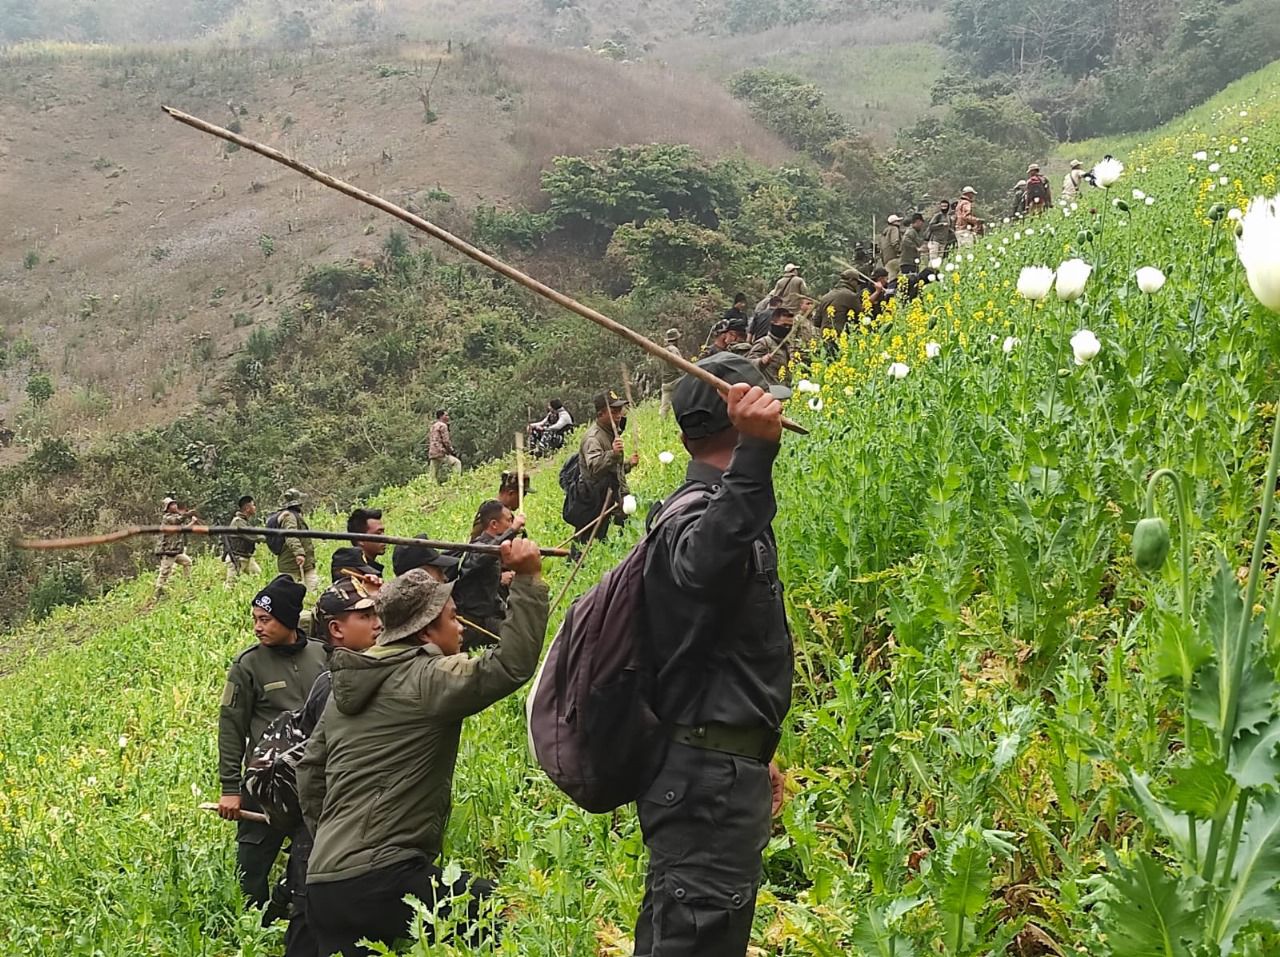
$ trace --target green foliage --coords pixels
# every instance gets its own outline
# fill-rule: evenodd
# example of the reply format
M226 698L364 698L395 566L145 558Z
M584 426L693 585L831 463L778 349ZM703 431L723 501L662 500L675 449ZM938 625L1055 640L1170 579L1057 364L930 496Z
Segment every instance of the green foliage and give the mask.
M36 250L32 249L27 251L24 256L23 263L24 268L28 270L34 269L40 262L40 253Z
M550 215L522 210L502 210L495 207L480 206L474 213L473 234L477 243L482 247L495 248L511 248L524 251L533 250L541 244L552 225L552 219Z
M737 74L730 80L729 90L737 98L745 101L754 117L797 149L822 159L830 158L833 142L850 137L852 133L843 117L825 105L823 92L817 86L792 75L764 69L750 69Z
M269 258L275 251L275 242L274 238L266 234L262 234L258 237L257 244L262 253L265 258Z
M732 33L756 33L778 26L795 24L813 19L818 10L815 0L728 0L724 15L724 23Z
M60 438L44 438L31 455L29 462L38 475L45 477L71 472L77 467L78 460L74 449L67 440Z
M51 379L46 373L38 373L30 376L27 381L25 392L32 405L38 407L46 403L54 395L54 387Z
M310 41L312 32L311 27L303 11L294 9L287 14L282 13L277 22L276 33L278 40L287 47L297 47L305 45Z
M662 144L604 150L591 157L557 157L542 177L542 188L550 200L549 214L558 228L575 240L606 246L615 229L627 222L642 225L653 217L684 218L713 229L718 223L718 208L731 188L722 168L711 165L690 146Z
M91 591L86 569L76 561L60 561L46 569L32 590L30 601L31 617L37 622L46 618L59 606L75 606L90 596Z

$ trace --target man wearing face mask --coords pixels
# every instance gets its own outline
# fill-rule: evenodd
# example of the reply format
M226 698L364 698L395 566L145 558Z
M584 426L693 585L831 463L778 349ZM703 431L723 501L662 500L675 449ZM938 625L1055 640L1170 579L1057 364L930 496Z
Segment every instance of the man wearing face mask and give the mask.
M792 348L791 336L796 316L793 311L784 307L780 307L775 310L770 324L768 335L756 341L746 357L757 365L770 385L779 385L781 371L789 364Z
M596 418L582 440L579 451L579 466L582 477L592 489L598 501L603 503L608 492L612 490L611 504L620 505L623 498L630 493L626 476L639 462L638 453L626 456L622 436L626 426L627 402L614 392L595 395ZM609 521L599 523L596 537L606 538ZM613 514L616 522L622 524L624 516L619 506Z

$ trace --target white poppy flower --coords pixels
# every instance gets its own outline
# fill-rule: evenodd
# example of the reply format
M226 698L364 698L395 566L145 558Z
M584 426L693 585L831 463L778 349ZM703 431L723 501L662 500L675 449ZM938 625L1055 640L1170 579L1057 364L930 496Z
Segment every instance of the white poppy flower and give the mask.
M899 380L906 378L910 371L909 366L901 362L894 362L888 368L888 373L890 377Z
M1249 141L1249 137L1247 136L1242 136L1241 139L1241 143L1246 145Z
M930 268L937 269L941 267L943 262L942 258L938 257L936 258L932 258L929 262Z
M1221 168L1221 164L1216 162L1210 164L1208 168L1208 172L1213 173L1217 173Z
M634 495L629 494L623 497L622 509L625 514L632 515L637 511L638 505L637 501Z
M1228 211L1227 218L1230 220L1238 222L1243 219L1243 212L1238 208L1233 208Z
M1258 196L1252 200L1240 223L1240 234L1237 240L1237 253L1246 272L1250 287L1260 302L1270 310L1280 313L1280 194L1273 198Z
M1020 241L1022 237L1022 233L1020 231L1016 231L1013 235L1013 241Z
M937 358L941 352L941 345L933 340L925 344L926 357L930 359Z
M1124 164L1114 158L1101 160L1093 169L1094 178L1098 185L1104 188L1108 188L1120 179L1125 169Z
M1238 116L1242 118L1249 115L1247 110L1239 110Z
M1208 160L1208 155L1207 151L1201 150L1193 153L1192 158L1198 162L1202 162Z
M1024 235L1029 237L1034 235L1034 230L1030 226L1024 230Z
M1058 298L1065 301L1073 301L1079 299L1082 294L1093 267L1079 258L1063 262L1057 270L1056 283L1056 290Z
M120 749L126 748L128 744L128 736L121 734L118 739L118 745Z
M1229 179L1226 175L1219 177L1219 184L1226 187L1229 183Z
M1033 301L1043 300L1048 294L1053 285L1055 275L1053 270L1047 267L1039 266L1029 266L1022 269L1017 282L1017 291L1023 298Z
M796 384L795 390L803 393L809 392L812 385L809 379L801 379Z
M945 271L949 273L954 271L956 267L954 263L948 262L945 266Z
M1166 281L1165 275L1157 267L1143 266L1136 271L1136 279L1139 289L1146 294L1153 294L1160 291Z
M1078 203L1073 201L1069 207L1072 212L1078 211L1079 207Z
M822 410L824 405L822 398L818 396L813 396L807 403L809 408L813 411L818 412Z
M663 451L659 453L658 459L662 465L670 465L674 460L674 455L669 451Z
M1228 152L1234 154L1238 152L1238 145L1233 144L1228 147Z
M1149 195L1145 200L1145 203L1147 206L1151 206L1155 204L1155 199Z
M1094 333L1087 329L1081 329L1071 337L1070 342L1074 357L1075 365L1080 366L1085 365L1098 355L1101 349L1101 344Z
M1135 188L1132 191L1132 198L1136 200L1144 200L1146 197L1146 195L1141 189Z
M1007 336L1004 340L1001 347L1003 352L1006 356L1011 354L1020 343L1020 341L1017 337L1011 336Z

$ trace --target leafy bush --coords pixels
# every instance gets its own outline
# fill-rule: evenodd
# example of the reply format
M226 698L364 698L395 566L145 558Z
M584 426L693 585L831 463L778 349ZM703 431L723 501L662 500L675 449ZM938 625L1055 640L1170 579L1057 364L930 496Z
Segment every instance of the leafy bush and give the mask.
M33 588L29 600L29 609L32 619L38 622L46 618L59 606L70 606L78 604L90 596L90 586L88 576L83 565L74 561L59 561L46 569Z
M750 69L735 75L730 81L729 88L732 95L745 101L754 117L797 149L822 159L829 159L832 143L851 136L853 131L841 115L825 105L824 95L818 86L791 75L764 69Z
M48 375L43 373L32 374L28 379L25 390L29 400L33 406L41 406L51 399L54 393L54 387L52 381Z
M28 461L29 466L41 477L64 474L75 470L79 462L74 449L67 440L60 438L46 438L41 440Z
M476 242L483 247L500 248L511 248L527 251L535 249L541 243L552 226L553 219L550 215L522 210L500 210L495 207L480 206L474 213L473 226L473 235Z

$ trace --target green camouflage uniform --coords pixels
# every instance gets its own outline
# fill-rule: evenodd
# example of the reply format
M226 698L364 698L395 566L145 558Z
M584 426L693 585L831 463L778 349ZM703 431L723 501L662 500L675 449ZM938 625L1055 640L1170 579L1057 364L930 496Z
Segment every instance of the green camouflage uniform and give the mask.
M579 452L579 467L584 478L598 488L605 488L616 479L617 485L615 503L630 492L625 474L632 469L625 456L613 452L613 433L594 421L583 438Z
M289 537L285 534L277 565L278 572L284 574L305 585L310 593L316 594L320 591L314 552L313 539ZM297 529L306 530L308 526L295 509L283 509L279 514L278 524L281 530ZM298 562L299 556L305 560L300 570Z
M192 523L192 518L179 512L165 512L161 514L160 523L165 528L174 528L173 532L165 532L160 535L155 553L160 557L160 561L155 588L155 597L162 597L175 568L181 565L185 574L189 575L193 560L186 554L184 537L179 530Z
M240 574L258 575L262 572L255 558L257 539L249 535L226 535L227 557L227 581L229 585ZM240 528L253 527L251 520L238 509L230 523L231 528Z
M791 344L794 340L794 334L789 341L780 340L769 334L753 343L746 357L753 361L770 357L767 363L757 363L762 373L770 384L778 384L780 380L780 372L789 363L791 355Z

